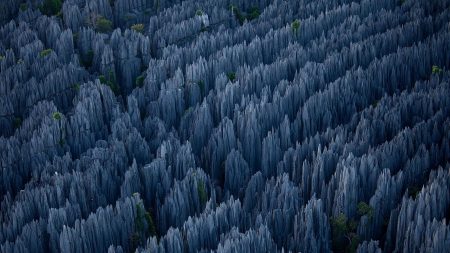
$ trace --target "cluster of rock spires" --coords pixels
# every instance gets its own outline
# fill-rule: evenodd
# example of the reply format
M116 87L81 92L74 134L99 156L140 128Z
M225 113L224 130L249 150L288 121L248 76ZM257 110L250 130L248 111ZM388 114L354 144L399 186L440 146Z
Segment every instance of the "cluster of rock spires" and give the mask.
M0 253L49 252L190 252L348 252L369 253L392 252L448 252L450 245L450 38L450 0L199 0L3 0L0 6Z

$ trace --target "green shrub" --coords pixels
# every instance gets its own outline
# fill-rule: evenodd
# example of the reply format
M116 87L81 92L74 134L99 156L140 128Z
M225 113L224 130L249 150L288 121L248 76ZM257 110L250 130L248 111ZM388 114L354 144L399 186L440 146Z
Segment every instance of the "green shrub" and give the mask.
M143 207L142 209L141 204L136 204L136 211L135 226L136 232L144 232L144 218Z
M203 181L199 181L197 186L198 194L200 201L201 205L204 206L206 204L207 200L207 195L204 182Z
M62 1L60 0L45 0L43 4L39 8L42 13L49 16L56 15L60 10L62 6Z
M373 208L371 206L364 202L359 202L357 206L357 214L361 216L366 215L370 218L372 218L373 214Z
M358 235L354 233L352 233L350 237L350 241L348 246L347 247L346 252L348 252L352 253L356 252L359 244L360 240Z
M238 20L241 26L244 23L245 19L245 18L240 11L235 5L231 5L230 8L232 12Z
M106 85L107 83L106 77L104 75L100 75L98 78L100 82L101 83Z
M28 9L28 5L25 3L21 3L20 6L20 10L22 11L26 11Z
M200 91L202 95L203 96L205 92L205 84L203 80L199 80L201 81L197 81L199 82L197 83L200 89Z
M144 24L140 24L142 23L138 24L135 24L131 26L131 29L137 32L142 33L144 32Z
M140 245L143 239L147 238L148 236L152 236L156 235L156 229L151 215L150 212L146 212L144 207L142 203L140 203L136 204L135 228L134 232L131 236L131 240L133 249Z
M136 82L135 82L137 87L143 87L144 83L145 77L144 75L141 75L136 78Z
M344 234L348 232L347 222L347 218L344 213L343 215L342 213L335 217L332 217L331 219L331 223L333 231L339 234Z
M199 9L196 11L196 15L198 16L202 16L203 15L203 11Z
M359 239L355 232L358 225L356 221L352 220L348 220L345 214L340 213L338 216L330 218L330 222L332 231L332 246L334 252L355 252L358 244L359 243Z
M117 83L115 74L111 69L108 73L109 77L108 79L109 79L108 85L115 94L118 94L119 92L119 87Z
M116 81L115 73L111 70L109 70L107 76L103 75L100 75L98 78L101 83L106 85L110 87L113 92L117 95L119 92L119 88Z
M256 19L260 16L260 11L258 7L252 7L250 10L248 16L247 14L247 19L250 21Z
M61 120L61 117L62 119L61 113L57 112L54 112L52 116L53 116L53 119L57 120Z
M144 227L145 229L144 218L144 208L140 206L143 204L139 203L136 206L135 226L134 232L132 235L131 240L133 249L135 249L141 242L145 232Z
M81 90L80 89L80 84L79 83L75 83L72 87L77 91Z
M227 73L227 76L230 81L233 82L236 80L236 76L235 72L231 72Z
M155 236L156 234L156 228L154 224L153 219L150 212L145 212L145 215L144 215L147 222L148 228L148 232L150 236Z
M258 7L253 7L248 10L248 14L244 14L234 5L230 5L230 9L241 25L247 20L250 21L255 19L259 17L260 15L260 11Z
M40 53L40 57L45 57L49 55L52 51L52 49L45 49L44 51L43 49Z
M297 32L299 30L300 26L300 22L297 18L296 20L292 22L291 27L294 32Z
M435 65L433 65L432 68L432 74L439 74L443 71L442 70L439 66Z
M112 31L112 25L113 25L111 21L103 17L99 17L96 21L96 30L99 32L103 33L107 33Z

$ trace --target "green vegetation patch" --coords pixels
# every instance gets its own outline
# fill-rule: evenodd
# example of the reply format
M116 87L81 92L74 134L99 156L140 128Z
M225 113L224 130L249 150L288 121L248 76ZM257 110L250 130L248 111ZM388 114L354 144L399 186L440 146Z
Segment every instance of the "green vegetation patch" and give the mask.
M256 19L260 16L260 11L258 7L253 7L249 10L249 14L247 15L247 19L250 21Z
M146 211L142 203L137 203L136 206L135 227L134 232L131 236L130 240L131 240L132 247L133 249L137 248L137 246L142 244L147 237L156 235L156 227L155 227L151 213Z
M357 246L359 243L359 238L356 233L356 231L358 224L356 221L347 219L346 215L341 213L337 216L330 219L330 221L332 232L332 246L334 252L356 252Z
M41 6L39 8L42 13L46 15L51 16L56 15L61 9L62 5L62 1L60 0L45 0Z
M230 4L230 9L234 15L241 25L245 22L245 20L251 21L258 18L260 15L260 11L258 7L253 7L248 10L247 14L240 11L238 7L232 4L231 6Z
M197 186L198 194L200 201L201 205L204 206L206 204L208 196L207 195L207 194L204 182L203 181L199 181Z
M120 90L116 80L115 72L111 70L109 70L106 76L104 75L100 75L98 78L102 84L104 84L110 87L113 92L117 95L117 93L118 95Z
M233 82L236 80L236 73L234 72L231 72L227 73L227 76L230 81Z
M136 87L143 87L145 78L145 75L143 74L141 75L136 78L136 83L135 81Z
M74 90L79 91L80 89L80 84L78 83L76 83L72 86Z
M373 216L373 208L371 206L364 202L359 202L357 206L357 211L358 215L362 216L366 215L370 218L374 217Z
M39 55L41 56L39 57L45 57L49 55L52 51L52 49L44 49L46 50L42 50Z
M60 112L54 112L52 116L53 118L53 119L57 120L61 120L62 117Z
M20 10L22 11L26 11L28 9L28 5L25 3L21 3L20 6Z
M108 33L112 31L113 25L112 21L111 21L104 17L99 17L96 22L96 30L99 32L104 33Z
M300 26L300 21L297 19L291 23L291 27L294 32L297 32L299 30Z
M137 32L142 33L143 33L145 28L144 24L138 23L140 24L135 24L131 26L131 29Z
M203 11L200 9L199 8L196 12L197 17L198 16L202 16L203 15Z
M438 66L437 65L433 65L432 68L432 74L438 74L442 73L442 69Z

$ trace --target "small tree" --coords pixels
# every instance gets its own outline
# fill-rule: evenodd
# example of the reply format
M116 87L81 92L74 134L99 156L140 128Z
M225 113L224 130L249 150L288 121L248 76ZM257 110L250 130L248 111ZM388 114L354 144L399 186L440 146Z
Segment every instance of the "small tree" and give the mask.
M20 10L22 11L26 11L28 9L28 5L25 3L21 3L20 6Z
M79 91L80 89L80 84L78 83L76 83L72 86L74 90Z
M443 71L442 70L439 66L435 65L433 65L432 68L432 74L439 74Z
M96 21L96 30L102 33L107 33L112 31L112 22L104 17L99 17Z
M135 228L133 233L131 236L131 246L133 250L137 247L137 246L142 244L148 236L155 236L156 234L156 229L151 215L150 212L145 211L145 209L142 203L137 203L136 205Z
M145 77L144 73L143 75L141 75L136 78L136 82L135 82L137 87L143 87L145 78Z
M53 119L57 120L61 120L62 116L61 118L61 113L58 112L54 112L52 116L53 116Z
M156 228L154 224L153 219L150 212L148 211L144 213L146 214L144 215L147 222L148 228L148 232L150 236L155 236L156 234Z
M236 80L236 73L234 72L231 72L227 73L227 76L230 81L233 82Z
M52 49L45 49L44 51L43 49L40 53L40 57L45 57L49 55L52 51Z
M291 27L294 32L297 32L299 30L300 26L300 22L297 18L296 20L292 22Z
M203 11L200 9L199 8L196 12L197 17L198 16L202 16L203 15Z
M197 83L200 89L200 91L202 95L203 96L205 92L205 84L203 80L199 80L201 81L197 81L199 82Z
M256 19L260 16L260 11L258 7L252 7L250 10L248 16L247 14L247 19L250 21Z
M238 20L241 26L244 23L245 19L245 18L240 11L235 5L230 5L230 8L232 12Z
M60 10L62 6L62 1L60 0L45 0L43 3L39 8L42 13L49 16L54 15L56 15Z
M142 23L138 24L135 24L131 26L131 29L137 32L142 33L144 32L144 24L140 24Z
M107 76L103 75L100 75L98 78L101 83L106 85L110 87L113 92L117 95L119 92L119 88L116 81L116 77L114 72L112 71L114 70L109 70L107 74Z
M201 205L204 206L206 204L207 200L207 195L204 182L203 181L199 181L197 186L198 194L200 201Z
M371 206L364 202L359 202L357 206L357 214L361 216L366 215L370 218L372 218L373 214L373 208Z
M332 230L332 244L334 252L355 252L359 241L357 234L355 232L358 225L356 221L347 219L346 215L341 213L337 216L330 219L330 222Z
M260 12L259 8L255 6L255 7L250 8L247 12L241 13L241 12L238 8L238 7L232 4L231 6L230 4L230 9L241 25L247 20L250 21L255 19L259 17L260 16Z

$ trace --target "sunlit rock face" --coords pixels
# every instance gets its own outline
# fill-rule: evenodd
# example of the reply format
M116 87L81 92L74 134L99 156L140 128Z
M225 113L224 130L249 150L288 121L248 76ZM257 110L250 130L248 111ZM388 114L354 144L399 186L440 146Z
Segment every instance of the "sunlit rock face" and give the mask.
M0 253L89 253L157 252L162 253L212 253L271 252L448 253L450 246L450 28L450 0L88 0L0 0Z

